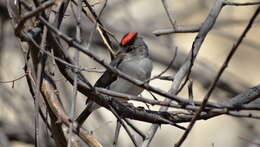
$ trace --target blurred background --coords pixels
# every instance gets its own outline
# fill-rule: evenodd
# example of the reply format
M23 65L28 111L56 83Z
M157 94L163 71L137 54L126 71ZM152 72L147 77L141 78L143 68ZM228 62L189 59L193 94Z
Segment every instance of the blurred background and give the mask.
M106 28L115 35L118 40L127 32L131 31L135 31L139 32L149 46L151 56L153 60L154 68L152 75L156 75L166 68L175 52L174 47L178 46L177 57L172 67L165 75L171 75L175 73L181 65L190 49L197 33L178 33L156 37L153 32L159 29L171 28L171 25L160 0L114 0L108 2L100 18ZM235 42L248 22L256 7L252 6L237 7L225 6L221 12L213 28L207 36L203 44L195 63L192 73L194 96L196 100L202 99L218 70ZM5 141L12 147L25 147L34 146L34 115L33 102L25 77L12 83L0 83L0 143ZM191 133L183 145L185 147L195 147L199 146L206 147L212 146L217 147L221 146L236 147L254 147L260 144L260 133L259 120L246 119L227 116L220 116L207 120L202 120L197 122ZM253 26L236 53L222 77L213 93L210 100L220 102L232 97L260 83L260 16ZM19 46L22 46L14 35L13 28L8 18L8 14L5 4L5 0L0 0L0 81L5 81L12 80L24 75L24 62L23 53ZM170 12L176 18L177 24L195 26L200 25L206 18L214 2L205 0L167 0ZM92 114L85 124L85 127L106 147L112 146L112 143L116 121L115 117L108 111L102 108ZM89 49L103 58L109 63L109 59L108 52L105 47L102 40L94 29L95 26L85 17L81 19L83 26L83 32L82 37L84 46L90 45ZM167 125L162 125L151 144L151 147L164 146L173 146L176 141L181 137L183 131ZM56 76L63 100L68 113L72 96L72 87L57 70ZM69 11L62 25L62 30L71 36L75 36L75 20ZM80 55L81 66L88 68L95 68L102 69L102 67L84 55ZM119 147L133 146L131 141L123 129L121 129L119 140ZM167 91L170 87L172 81L154 80L151 84ZM45 125L42 125L42 136L46 143L44 146L53 146L50 136ZM79 94L77 109L77 115L83 110L86 98ZM94 84L101 74L88 72L84 72L87 78ZM90 0L95 10L99 12L103 5L104 0ZM136 121L133 121L139 128L145 132L149 129L150 124ZM186 86L179 96L187 96L188 92ZM145 90L142 96L153 98ZM147 107L140 103L133 103L137 106ZM151 109L158 110L159 107L151 107ZM94 37L90 40L91 33Z

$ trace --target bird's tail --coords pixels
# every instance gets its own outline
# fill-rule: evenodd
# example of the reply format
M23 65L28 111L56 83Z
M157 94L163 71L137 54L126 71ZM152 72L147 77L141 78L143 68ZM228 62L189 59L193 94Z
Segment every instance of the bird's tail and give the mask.
M100 107L99 105L92 101L88 101L86 108L83 110L76 120L76 121L78 124L78 126L82 126L82 125L92 112Z

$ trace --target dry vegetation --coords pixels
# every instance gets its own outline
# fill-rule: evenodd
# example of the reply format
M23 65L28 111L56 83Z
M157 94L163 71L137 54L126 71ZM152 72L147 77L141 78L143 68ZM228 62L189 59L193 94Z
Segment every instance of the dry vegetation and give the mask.
M142 147L151 146L241 146L259 146L260 131L258 127L260 116L260 84L260 45L259 41L260 33L259 19L260 1L256 0L237 1L225 0L215 0L211 1L193 0L188 1L178 0L91 0L1 0L0 7L0 101L0 146L6 147L11 146L76 146L138 146ZM109 65L109 61L115 56L114 44L128 31L136 31L144 38L150 49L150 54L153 61L154 67L150 83L137 80ZM138 97L112 91L102 88L93 87L94 83L105 70L109 70L121 77L145 89L143 93ZM82 127L75 121L83 108L88 97L103 107L101 110L95 111ZM129 99L129 104L122 103L113 97ZM117 122L122 125L120 133L115 127Z

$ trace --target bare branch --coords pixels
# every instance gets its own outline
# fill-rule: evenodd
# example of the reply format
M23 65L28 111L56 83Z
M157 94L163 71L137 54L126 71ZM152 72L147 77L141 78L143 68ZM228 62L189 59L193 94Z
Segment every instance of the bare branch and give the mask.
M16 27L15 29L15 33L16 35L20 34L21 31L23 27L25 22L32 17L36 16L37 15L41 12L50 7L56 3L56 0L50 0L42 4L38 7L32 11L27 13L23 16L22 16L20 21Z
M77 9L78 7L77 16L75 13L71 2L71 8L73 12L76 22L76 41L80 43L81 43L81 20L82 4L82 0L78 0ZM79 71L76 69L75 71L73 85L73 96L71 101L70 116L74 121L75 119L75 117L74 117L76 109L76 103L78 91L77 92L78 74ZM73 133L72 135L73 127L73 123L71 123L69 127L69 133L68 142L67 146L69 147L73 146L72 145L73 139L72 141ZM74 57L76 64L75 66L79 66L79 51L77 50L75 50L74 55Z
M259 6L252 17L249 21L248 25L246 27L236 43L235 43L227 57L225 61L221 67L219 71L209 89L203 100L202 104L199 110L198 110L193 118L190 123L187 130L185 132L181 138L175 145L175 147L179 147L184 141L188 135L195 123L200 114L203 110L206 105L207 102L211 94L215 87L217 82L222 74L227 67L229 62L233 56L235 52L238 48L245 36L250 29L255 19L258 15L260 11L260 6Z
M166 35L168 35L174 33L195 33L199 32L201 26L189 26L175 25L175 29L174 30L172 29L161 29L153 31L153 34L157 36Z
M166 0L161 0L162 3L168 18L172 26L172 29L175 30L176 21L174 17L170 14Z
M235 6L247 6L256 5L260 5L260 2L259 1L251 2L232 2L227 0L227 1L224 2L224 5Z
M184 63L180 69L179 69L174 78L171 89L169 91L170 94L176 94L182 81L185 77L185 76L190 70L192 66L192 63L195 59L206 36L208 33L212 28L223 6L222 2L224 1L222 0L216 0L214 5L205 21L203 23L201 27L199 32L194 41L190 52ZM144 147L149 146L149 145L159 126L160 125L152 125L148 133L148 139L143 142L142 147ZM161 107L160 110L161 111L165 111L169 108L165 107ZM165 102L170 102L170 100L165 100Z

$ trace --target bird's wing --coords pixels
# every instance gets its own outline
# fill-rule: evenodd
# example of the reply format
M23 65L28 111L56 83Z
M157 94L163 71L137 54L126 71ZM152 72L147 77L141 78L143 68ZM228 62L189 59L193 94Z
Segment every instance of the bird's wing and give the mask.
M109 86L112 83L117 80L117 74L115 74L109 70L106 70L103 74L97 81L94 86L97 87L105 88ZM91 112L99 107L101 107L95 103L95 102L88 98L86 102L86 108L84 110L77 119L77 122L80 124L82 124L90 114ZM120 65L123 60L123 59L125 55L122 53L117 56L111 61L110 65L116 68Z
M109 70L106 70L103 74L97 81L95 84L95 88L96 87L106 88L107 87L117 79L117 74L114 73ZM125 55L118 55L115 59L111 61L110 65L116 68L117 68L122 61L124 56Z

